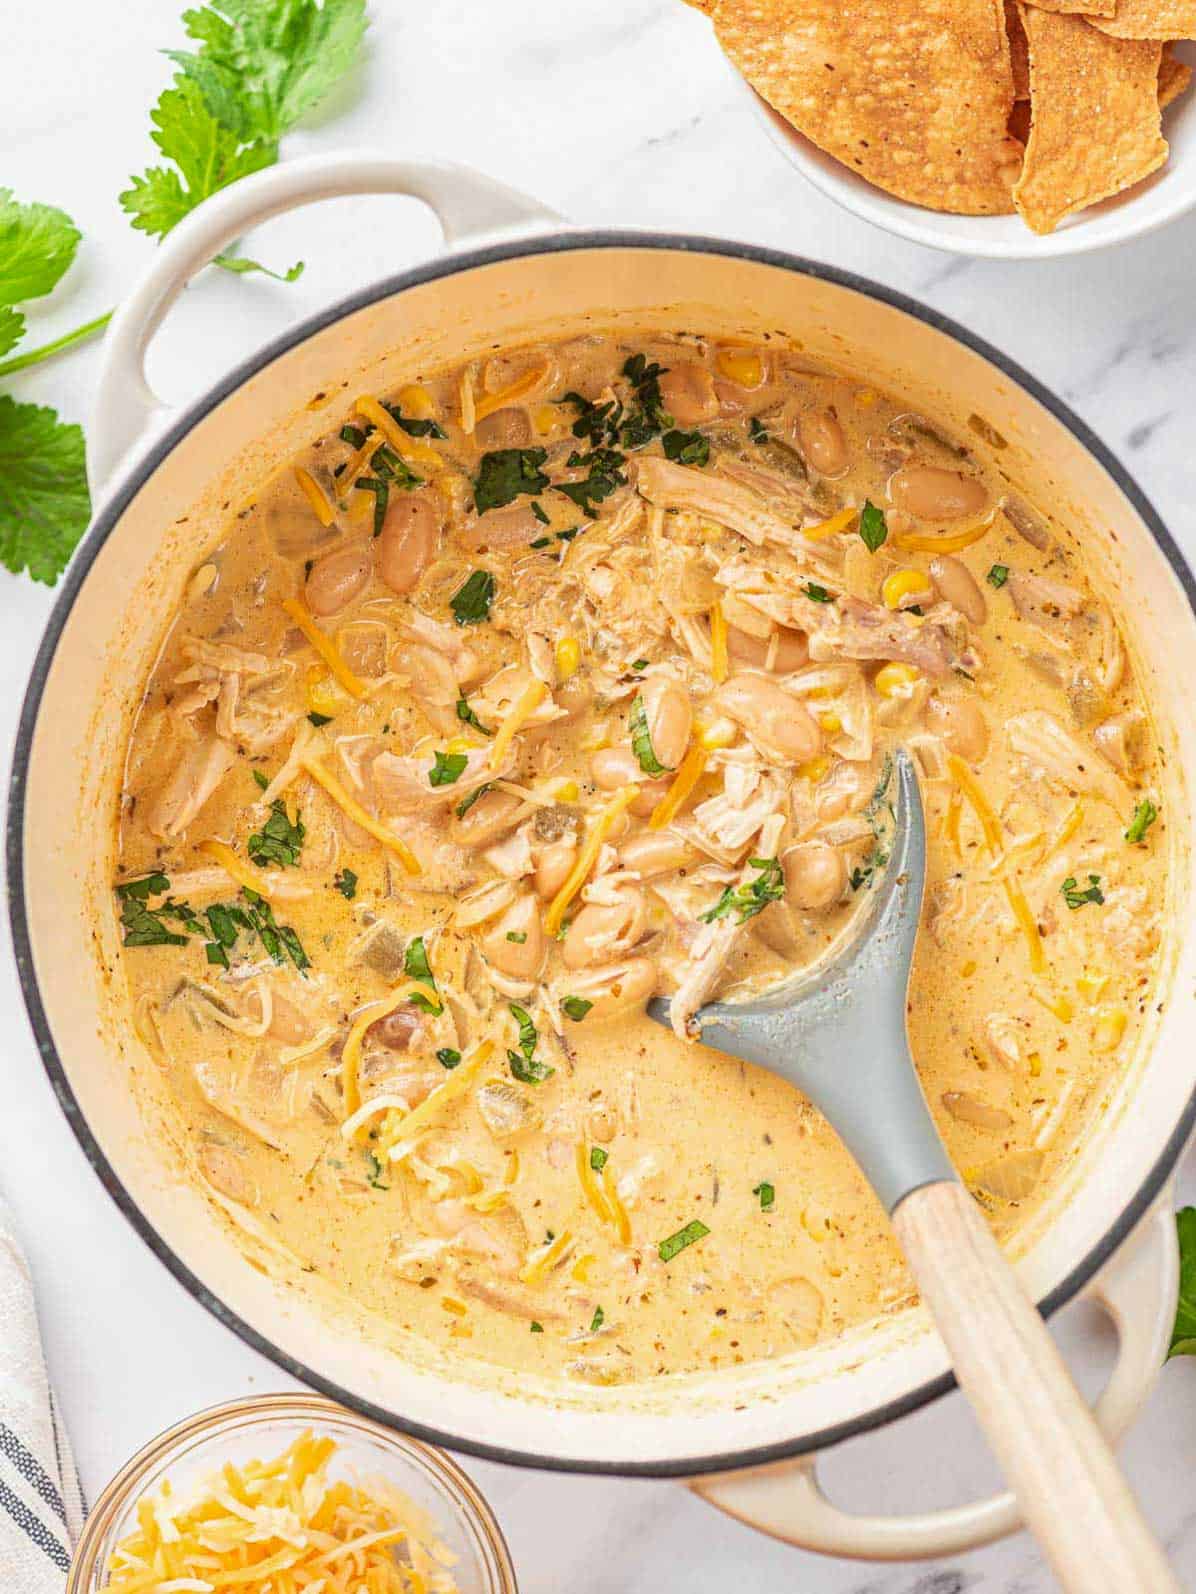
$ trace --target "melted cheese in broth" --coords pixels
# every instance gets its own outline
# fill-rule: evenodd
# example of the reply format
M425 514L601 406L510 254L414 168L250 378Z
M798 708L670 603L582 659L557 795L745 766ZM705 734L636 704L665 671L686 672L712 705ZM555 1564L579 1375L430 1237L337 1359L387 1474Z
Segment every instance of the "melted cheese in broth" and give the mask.
M1117 1082L1152 995L1164 884L1152 735L1108 599L1090 585L1082 547L985 469L968 446L887 396L774 348L596 337L507 353L358 403L344 426L286 465L229 524L195 575L149 680L129 752L116 891L138 1024L167 1081L189 1169L241 1232L436 1347L507 1367L607 1384L780 1355L910 1303L912 1292L877 1202L819 1114L777 1078L693 1044L693 1016L709 998L755 991L826 955L885 868L891 749L903 743L919 764L931 840L925 914L912 984L910 1036L930 1104L957 1165L1003 1237L1024 1224ZM642 1015L656 991L673 994L674 1034Z

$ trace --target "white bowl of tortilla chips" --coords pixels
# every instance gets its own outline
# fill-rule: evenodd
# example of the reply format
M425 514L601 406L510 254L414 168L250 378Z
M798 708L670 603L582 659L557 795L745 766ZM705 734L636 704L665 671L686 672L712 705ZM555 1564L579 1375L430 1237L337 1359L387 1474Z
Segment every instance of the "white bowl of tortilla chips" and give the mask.
M749 91L750 101L781 151L819 190L867 220L911 240L954 252L999 258L1063 256L1101 248L1144 234L1196 207L1196 94L1187 94L1196 55L1196 0L690 0L710 16L719 43Z

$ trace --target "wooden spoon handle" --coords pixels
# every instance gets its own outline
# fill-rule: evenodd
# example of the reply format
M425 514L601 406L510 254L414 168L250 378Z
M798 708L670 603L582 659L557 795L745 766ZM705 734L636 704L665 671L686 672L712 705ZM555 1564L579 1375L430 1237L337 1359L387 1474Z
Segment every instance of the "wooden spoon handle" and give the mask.
M1024 1520L1039 1541L1063 1589L1078 1594L1179 1594L1179 1586L1087 1405L1072 1380L1038 1312L1023 1291L966 1187L954 1181L926 1184L905 1197L893 1212L894 1230L953 1361L955 1373L1020 1504Z

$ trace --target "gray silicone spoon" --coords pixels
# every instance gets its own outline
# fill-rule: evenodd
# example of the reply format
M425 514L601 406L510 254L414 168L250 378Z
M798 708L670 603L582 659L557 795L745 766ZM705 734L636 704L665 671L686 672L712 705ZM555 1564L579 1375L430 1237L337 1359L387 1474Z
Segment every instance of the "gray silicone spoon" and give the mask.
M908 1045L906 1026L907 989L921 907L926 861L925 822L913 764L902 750L896 756L893 838L889 860L854 933L826 962L748 1003L712 1003L697 1014L703 1043L770 1070L796 1086L825 1115L883 1201L910 1268L954 1363L955 1373L1015 1493L1027 1525L1038 1537L1063 1587L1088 1594L1166 1594L1179 1588L1085 1401L1078 1392L1035 1308L1018 1283L972 1197L958 1180L926 1105ZM670 1003L660 998L649 1005L650 1017L668 1024Z

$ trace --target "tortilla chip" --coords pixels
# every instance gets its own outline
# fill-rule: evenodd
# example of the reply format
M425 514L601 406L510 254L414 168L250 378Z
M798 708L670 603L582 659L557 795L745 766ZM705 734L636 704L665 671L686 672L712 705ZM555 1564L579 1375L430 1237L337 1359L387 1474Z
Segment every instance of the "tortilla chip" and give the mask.
M1029 45L1032 123L1022 174L1013 192L1017 208L1033 231L1047 234L1067 215L1135 184L1164 163L1169 149L1161 134L1158 91L1161 44L1108 38L1083 18L1045 11L1022 1L1021 14Z
M1106 33L1118 38L1159 40L1163 41L1196 36L1196 0L1118 0L1113 18L1093 18L1094 25Z
M1172 51L1172 44L1164 44L1159 71L1158 91L1160 110L1164 109L1174 100L1187 90L1192 80L1192 69L1184 62L1175 57Z
M872 183L915 204L965 214L1001 213L1011 210L1011 187L1020 163L1021 147L1007 137L1006 124L1013 102L1013 81L1001 0L889 0L882 17L872 0L722 0L714 14L715 30L728 56L757 92L812 141Z
M1110 18L1114 16L1117 8L1117 0L1028 0L1039 8L1057 13L1094 15Z
M1006 29L1009 41L1015 102L1029 101L1029 61L1027 41L1017 7L1017 0L1004 0Z

